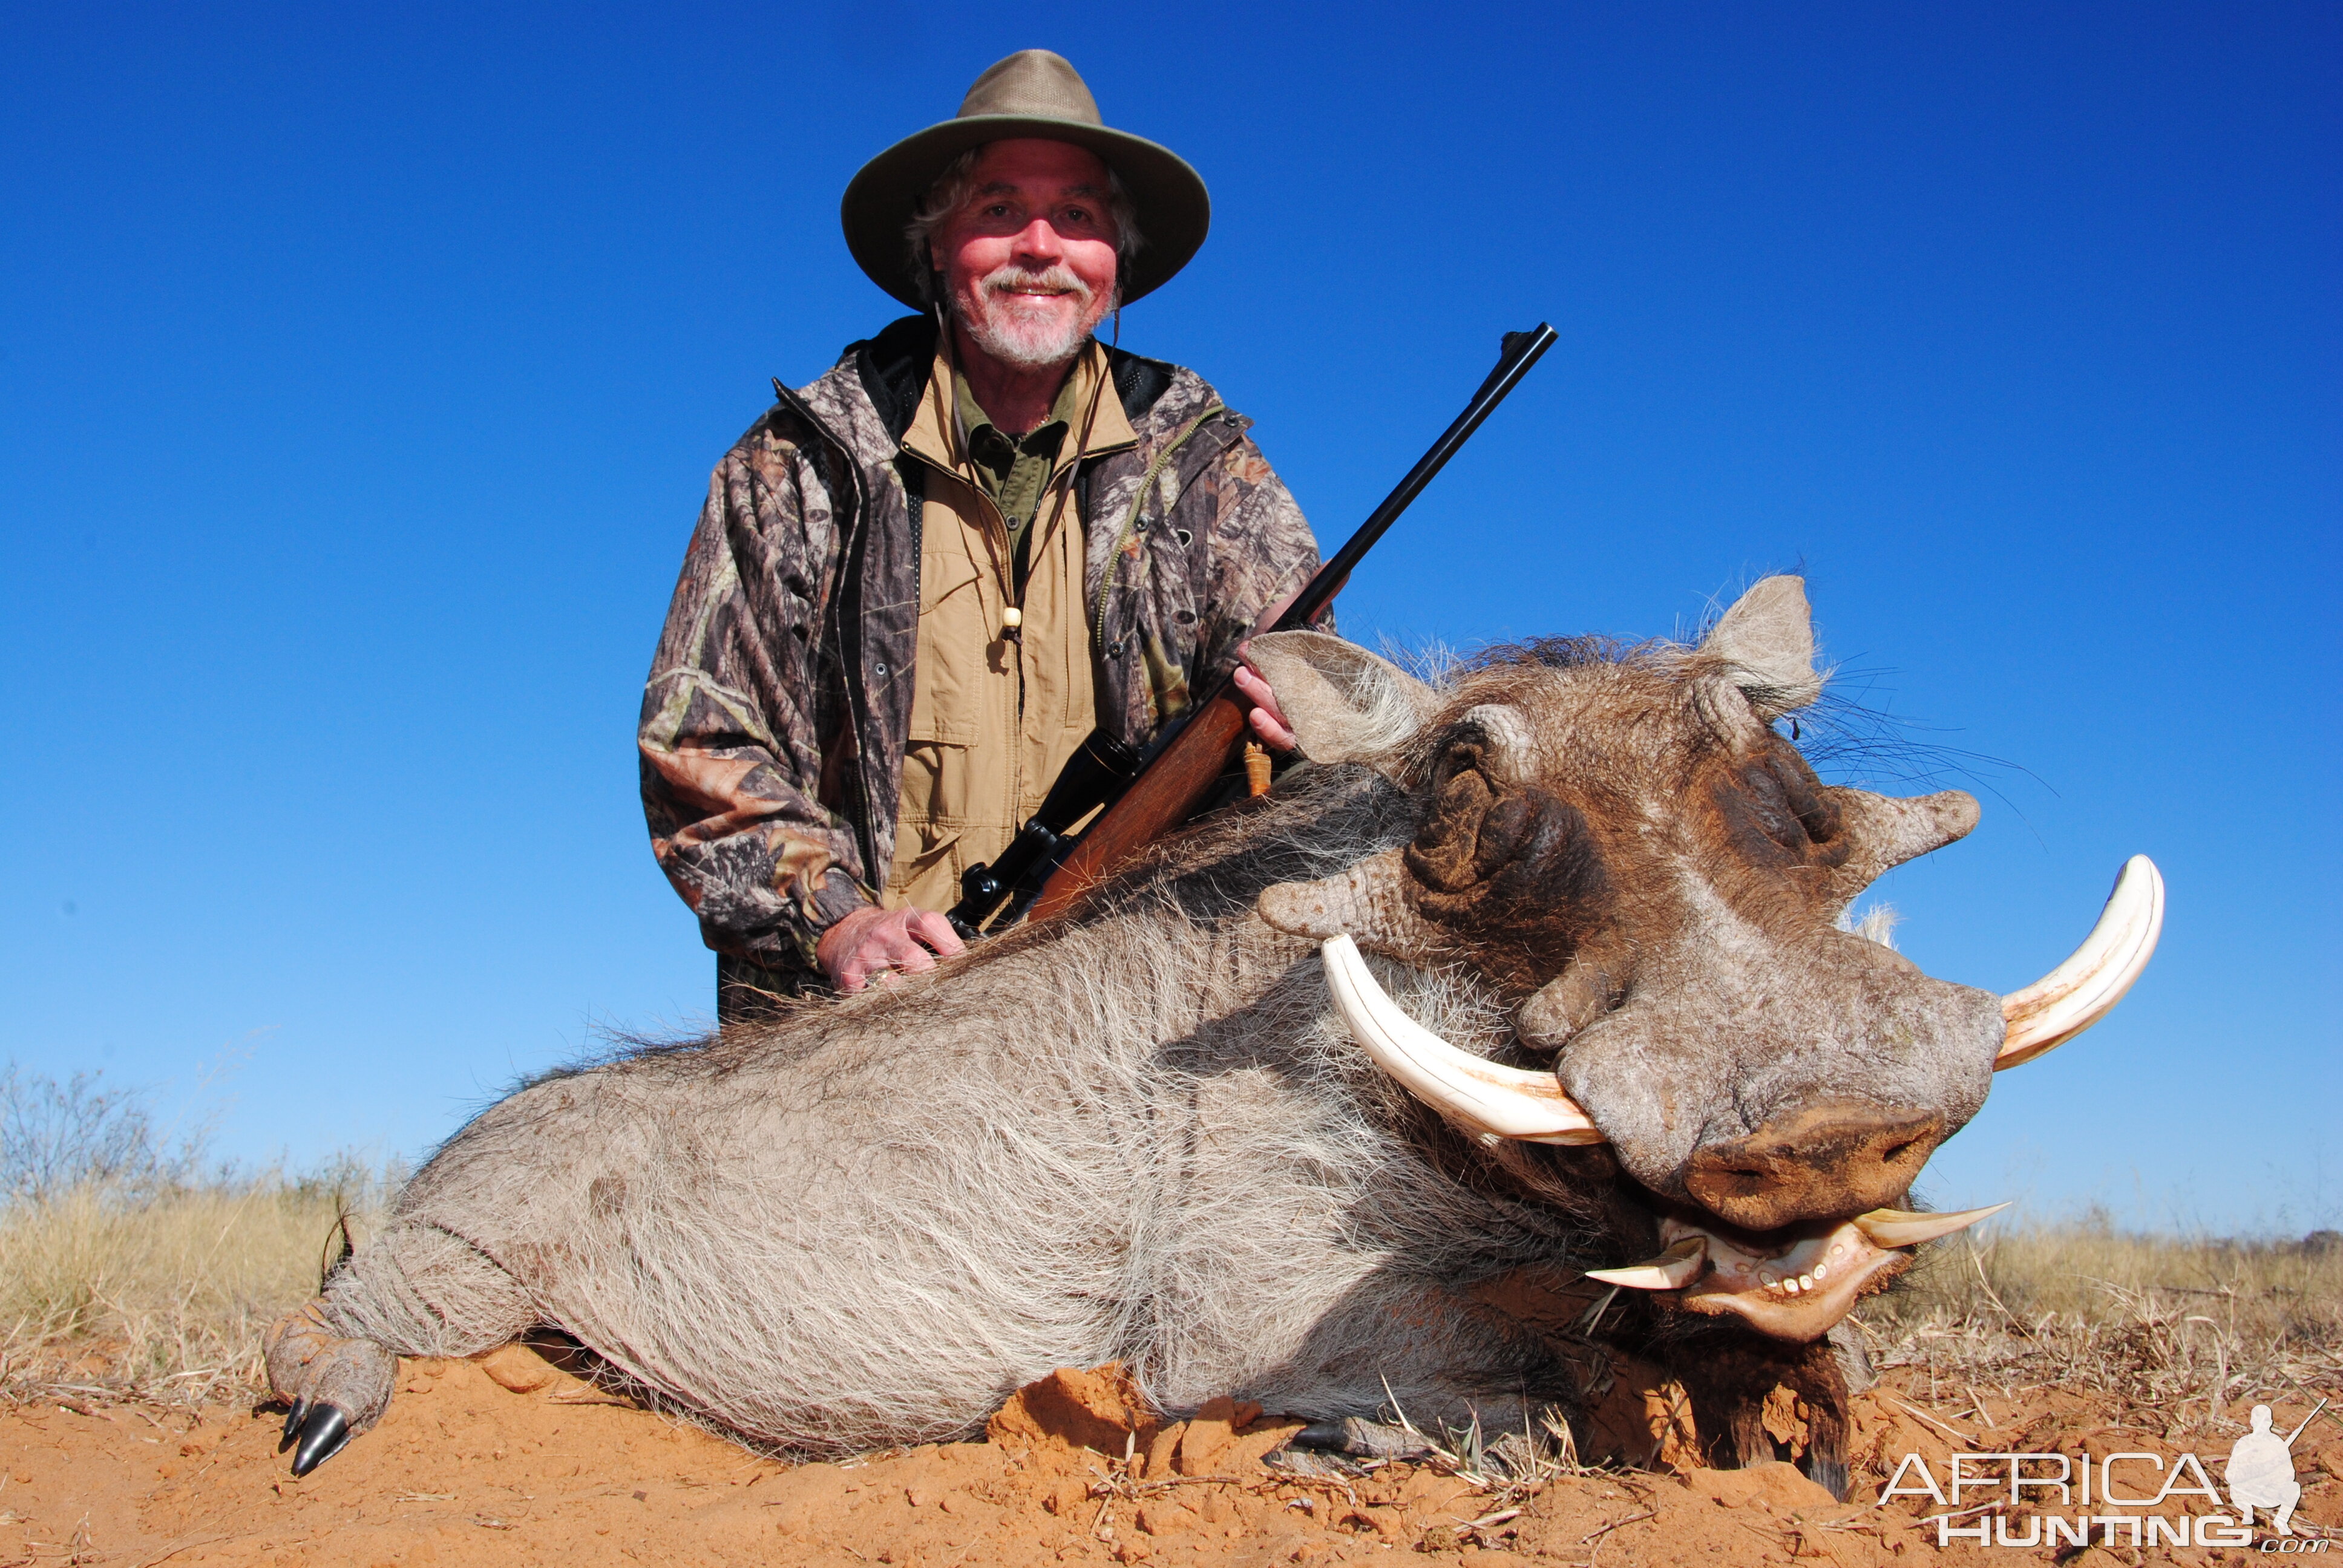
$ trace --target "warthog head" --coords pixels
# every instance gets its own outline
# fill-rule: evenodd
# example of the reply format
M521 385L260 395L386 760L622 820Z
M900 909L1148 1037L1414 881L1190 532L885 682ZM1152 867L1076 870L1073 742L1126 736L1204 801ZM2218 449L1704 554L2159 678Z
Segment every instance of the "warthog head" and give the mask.
M1257 638L1252 648L1313 760L1368 762L1419 800L1414 840L1322 881L1272 886L1258 905L1270 925L1323 942L1330 986L1359 1041L1411 1091L1483 1142L1607 1143L1655 1215L1659 1256L1594 1277L1656 1292L1690 1312L1736 1315L1775 1339L1812 1342L1908 1262L1910 1246L1983 1216L1912 1214L1900 1207L1926 1160L1984 1102L1993 1071L2070 1038L2112 1007L2152 952L2163 897L2152 866L2136 859L2089 943L2047 980L2008 999L1932 978L1883 943L1843 929L1840 916L1878 875L1967 833L1979 808L1958 790L1904 799L1824 784L1775 723L1821 693L1803 583L1780 576L1755 585L1694 648L1666 645L1610 656L1557 643L1503 654L1439 691L1350 644L1306 631ZM1416 1026L1375 984L1359 948L1419 965L1460 964L1481 974L1511 1001L1520 1044L1551 1069L1509 1067L1453 1047Z

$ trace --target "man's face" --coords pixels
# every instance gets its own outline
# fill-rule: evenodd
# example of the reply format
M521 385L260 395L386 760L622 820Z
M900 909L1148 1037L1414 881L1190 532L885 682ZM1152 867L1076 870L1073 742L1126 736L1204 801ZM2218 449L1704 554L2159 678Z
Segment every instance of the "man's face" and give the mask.
M1070 358L1115 303L1117 260L1107 169L1093 154L1068 144L1041 139L1011 139L989 144L978 156L968 202L947 220L933 245L958 318L977 346L999 359L1026 369L1056 366Z

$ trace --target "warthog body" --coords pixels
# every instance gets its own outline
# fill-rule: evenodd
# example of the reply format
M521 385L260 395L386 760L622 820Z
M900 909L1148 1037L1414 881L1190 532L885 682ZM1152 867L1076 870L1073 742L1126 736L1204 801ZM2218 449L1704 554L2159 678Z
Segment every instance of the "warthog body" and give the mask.
M269 1366L307 1469L381 1413L397 1353L471 1354L543 1323L572 1335L640 1386L750 1441L827 1452L971 1433L1009 1391L1056 1366L1123 1360L1168 1409L1230 1392L1312 1418L1374 1415L1394 1399L1419 1423L1580 1401L1544 1324L1496 1305L1696 1232L1717 1258L1822 1255L1852 1216L1900 1198L1930 1151L1978 1109L2004 1033L1997 998L1936 980L1833 921L1878 871L1966 831L1976 812L1966 795L1905 802L1820 785L1771 721L1819 689L1795 580L1768 579L1696 649L1661 645L1607 657L1564 644L1504 652L1432 689L1330 638L1288 633L1257 649L1312 759L1269 795L1190 832L1061 921L1016 932L898 987L532 1083L476 1117L409 1183L388 1226L270 1338ZM1716 1283L1630 1298L1610 1321L1682 1367L1727 1462L1774 1452L1755 1412L1777 1382L1815 1410L1812 1469L1837 1485L1844 1387L1823 1332L1909 1254L1875 1248L1798 1299ZM1454 1045L1560 1078L1609 1142L1574 1148L1502 1139L1432 1109L1369 1061L1331 1001L1319 941L1352 933L1400 1006Z

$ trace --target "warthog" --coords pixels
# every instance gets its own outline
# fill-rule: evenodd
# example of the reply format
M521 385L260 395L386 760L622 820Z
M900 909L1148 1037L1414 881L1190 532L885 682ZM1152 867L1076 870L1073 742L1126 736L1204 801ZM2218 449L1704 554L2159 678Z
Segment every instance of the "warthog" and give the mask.
M391 1398L397 1354L470 1355L545 1324L576 1338L639 1390L762 1445L827 1452L970 1434L1010 1391L1057 1366L1121 1360L1168 1411L1231 1392L1326 1423L1399 1407L1419 1424L1582 1402L1568 1363L1520 1287L1594 1279L1630 1289L1613 1327L1677 1369L1724 1462L1775 1455L1759 1411L1778 1384L1812 1408L1808 1473L1842 1489L1845 1388L1825 1332L1910 1262L1912 1245L1971 1220L1898 1210L1929 1152L1978 1111L1995 1067L2056 1044L2112 1006L2152 949L2161 891L2137 860L2089 944L2050 979L2010 1000L1931 979L1887 947L1834 923L1880 872L1965 834L1978 809L1957 791L1903 800L1822 784L1775 721L1820 693L1802 583L1761 581L1694 647L1544 643L1497 651L1433 686L1332 637L1297 631L1255 643L1310 759L1269 795L1207 819L1073 910L877 992L535 1081L476 1116L407 1185L387 1227L268 1337L266 1362L302 1474L379 1418Z

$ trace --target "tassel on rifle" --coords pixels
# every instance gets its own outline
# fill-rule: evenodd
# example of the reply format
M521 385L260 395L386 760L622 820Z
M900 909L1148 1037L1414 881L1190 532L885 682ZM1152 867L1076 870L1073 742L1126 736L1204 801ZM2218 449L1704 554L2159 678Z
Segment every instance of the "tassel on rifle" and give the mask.
M1243 763L1250 796L1258 797L1266 794L1271 788L1272 772L1272 759L1265 749L1258 741L1246 741L1243 749Z

